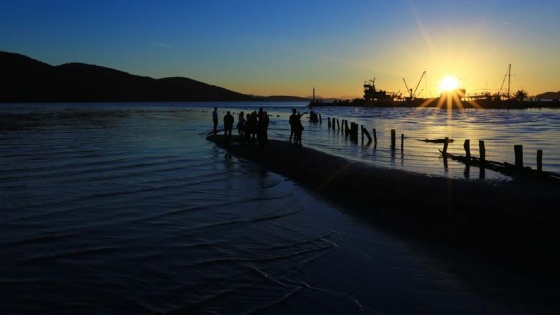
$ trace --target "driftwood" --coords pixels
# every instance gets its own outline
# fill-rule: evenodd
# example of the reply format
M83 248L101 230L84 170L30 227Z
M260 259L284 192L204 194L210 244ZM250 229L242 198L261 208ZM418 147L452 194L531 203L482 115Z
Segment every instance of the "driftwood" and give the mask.
M445 143L446 141L446 139L424 139L426 140L417 139L417 141L420 141L430 143ZM447 139L447 143L451 143L455 140L451 139Z
M453 160L458 161L470 166L474 166L478 167L492 170L506 175L527 175L550 180L560 183L560 174L555 173L536 170L529 167L519 167L513 164L506 162L502 162L504 163L494 161L486 160L471 156L470 159L464 156L456 155L449 153L445 153L441 150L439 150L443 158L450 158Z

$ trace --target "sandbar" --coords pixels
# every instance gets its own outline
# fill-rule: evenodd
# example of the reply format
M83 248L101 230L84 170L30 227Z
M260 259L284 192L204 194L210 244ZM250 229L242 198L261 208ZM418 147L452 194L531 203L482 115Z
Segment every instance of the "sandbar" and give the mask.
M291 145L287 140L269 140L266 145L237 143L225 144L223 135L208 135L207 140L213 142L231 156L253 162L268 170L288 178L318 197L330 202L349 214L358 217L384 229L441 246L450 250L466 253L471 257L480 257L523 273L528 277L540 277L552 287L560 283L560 273L557 267L560 262L560 253L557 249L560 239L560 185L531 178L516 179L508 181L471 180L440 177L372 166L364 163L332 155L304 146Z

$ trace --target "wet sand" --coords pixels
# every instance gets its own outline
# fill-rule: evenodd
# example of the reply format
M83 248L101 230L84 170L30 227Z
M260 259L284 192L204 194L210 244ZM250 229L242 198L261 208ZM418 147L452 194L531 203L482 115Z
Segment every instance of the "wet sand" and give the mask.
M457 260L467 259L476 264L490 265L527 286L527 294L519 292L525 299L530 292L546 303L556 300L559 296L560 272L557 267L560 262L560 253L557 249L560 242L560 185L535 179L524 178L501 182L444 178L374 167L358 162L331 155L303 146L290 145L287 141L271 140L264 147L258 144L242 145L235 143L226 146L221 135L207 137L234 157L252 161L271 171L289 178L319 197L335 205L348 214L366 220L377 227L425 245L437 255L446 255ZM500 282L499 276L486 269L487 275ZM478 277L484 275L474 272L466 277Z

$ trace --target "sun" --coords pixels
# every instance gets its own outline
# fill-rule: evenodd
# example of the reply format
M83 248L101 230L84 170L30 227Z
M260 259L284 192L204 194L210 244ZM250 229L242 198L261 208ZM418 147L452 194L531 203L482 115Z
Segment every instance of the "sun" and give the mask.
M443 92L450 92L455 90L459 87L460 83L458 79L456 77L452 76L445 76L439 83L439 87L442 93Z

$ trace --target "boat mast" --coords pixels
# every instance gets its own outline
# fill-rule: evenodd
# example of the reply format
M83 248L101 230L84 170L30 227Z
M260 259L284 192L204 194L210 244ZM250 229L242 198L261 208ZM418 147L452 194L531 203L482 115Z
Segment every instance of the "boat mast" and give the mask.
M508 67L508 70L505 76L504 77L504 81L503 79L502 85L500 89L500 94L503 89L503 86L505 82L506 77L508 78L508 82L507 99L511 98L510 97L510 92L511 74L511 62Z
M507 98L510 99L510 91L511 75L511 64L510 62L508 69L508 87Z

